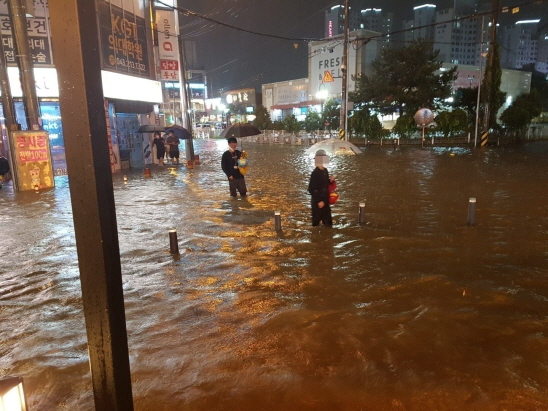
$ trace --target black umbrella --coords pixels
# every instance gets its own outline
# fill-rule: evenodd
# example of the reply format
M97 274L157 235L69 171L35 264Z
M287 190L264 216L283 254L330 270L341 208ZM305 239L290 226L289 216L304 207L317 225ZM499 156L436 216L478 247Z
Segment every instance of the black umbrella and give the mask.
M152 124L148 124L150 125L142 125L137 131L137 133L144 133L161 132L165 131L165 128L163 126Z
M220 135L221 138L225 138L227 139L233 137L245 137L258 135L262 133L258 128L249 123L235 123L227 128L223 130L223 131Z
M180 139L191 139L192 137L190 132L185 128L181 126L176 125L173 125L165 127L165 131L168 132L173 131L174 134Z

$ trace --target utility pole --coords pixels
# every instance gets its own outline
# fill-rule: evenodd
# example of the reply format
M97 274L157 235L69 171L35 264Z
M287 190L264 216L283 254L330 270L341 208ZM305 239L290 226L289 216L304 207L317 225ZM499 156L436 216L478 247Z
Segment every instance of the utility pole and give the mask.
M41 122L40 113L36 89L36 84L34 76L32 59L30 53L27 30L26 9L21 0L10 0L8 3L14 41L14 49L19 70L23 95L23 99L27 120L28 130L39 130L42 124Z
M478 80L478 90L476 106L475 130L474 147L477 147L478 133L479 114L480 106L480 101L482 81L483 56L483 46L484 28L484 24L485 16L482 16L481 34L480 47L480 57L479 55L480 60Z
M7 62L5 57L5 53L2 40L0 42L0 90L2 94L2 104L6 127L8 145L7 149L1 144L2 148L0 155L6 155L10 160L12 175L14 181L13 186L16 191L19 186L18 181L18 176L16 168L14 165L14 145L11 139L11 132L19 129L19 125L17 124L14 105L8 75L7 66ZM0 135L0 144L2 139Z
M192 127L192 123L189 112L189 89L187 86L186 72L187 73L186 67L185 48L182 31L182 20L180 11L176 8L177 23L179 46L180 67L179 70L180 92L181 105L182 125L184 127L190 132L191 138L185 143L186 160L194 160L194 152Z
M340 122L340 129L341 131L340 136L346 140L348 140L347 129L347 86L348 80L347 76L348 70L348 52L349 30L349 0L345 0L344 7L345 12L344 25L344 33L343 56L341 67L342 75L341 101Z
M49 0L49 6L54 46L53 50L58 74L63 130L66 136L65 147L77 251L91 375L96 410L133 411L132 392L117 223L107 135L105 104L102 85L101 64L102 48L96 16L99 12L97 0Z
M490 44L486 66L484 79L485 91L483 95L484 104L483 107L484 110L483 115L483 129L481 141L481 145L483 146L487 144L487 142L490 124L490 110L491 100L493 96L493 71L495 52L496 37L499 6L499 0L493 0L492 26L490 32Z

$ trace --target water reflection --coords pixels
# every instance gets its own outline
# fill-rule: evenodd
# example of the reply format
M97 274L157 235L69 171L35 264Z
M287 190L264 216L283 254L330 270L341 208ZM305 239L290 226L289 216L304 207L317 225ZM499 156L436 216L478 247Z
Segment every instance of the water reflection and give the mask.
M536 143L521 147L478 150L440 148L372 147L356 157L333 157L329 169L338 179L340 199L333 207L334 228L311 228L307 182L314 165L302 147L243 143L250 156L249 198L230 199L226 180L220 169L220 154L227 148L224 141L206 140L196 144L202 164L192 170L153 167L151 178L145 178L140 170L113 176L123 273L135 410L170 409L207 410L233 409L294 410L381 410L548 409L545 307L547 298L545 184L547 143ZM57 177L54 191L15 194L7 186L0 192L3 208L0 219L7 244L0 248L0 371L25 376L31 410L93 409L67 176ZM177 261L169 255L168 229L177 227L181 256ZM475 227L466 226L468 197L478 198ZM358 203L365 200L366 224L358 226ZM281 210L283 233L274 231L274 210Z

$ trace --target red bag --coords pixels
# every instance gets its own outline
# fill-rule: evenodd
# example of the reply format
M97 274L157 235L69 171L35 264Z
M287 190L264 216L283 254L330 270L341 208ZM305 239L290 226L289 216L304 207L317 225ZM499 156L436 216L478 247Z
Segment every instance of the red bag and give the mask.
M328 189L329 195L329 204L332 205L336 203L339 197L338 193L336 193L337 185L335 181L333 179L333 181L329 183Z

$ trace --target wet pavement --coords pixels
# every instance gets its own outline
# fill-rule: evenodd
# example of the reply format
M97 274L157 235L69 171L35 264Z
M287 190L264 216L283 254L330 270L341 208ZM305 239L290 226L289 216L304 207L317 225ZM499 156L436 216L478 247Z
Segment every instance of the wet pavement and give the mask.
M227 145L218 139L195 142L202 164L193 169L153 167L151 179L138 170L113 175L122 267L135 410L548 410L548 349L546 307L548 297L546 189L548 143L472 150L464 148L368 147L361 156L332 158L329 170L337 176L340 200L333 208L334 228L311 228L307 182L314 163L300 146L265 145L243 142L250 159L248 199L231 199L219 160ZM93 402L67 176L57 176L54 190L15 194L9 185L0 190L0 220L4 241L0 251L0 373L24 376L30 410L93 410ZM177 228L181 257L175 260L169 253L168 229ZM468 198L477 197L476 225L467 226ZM274 214L281 210L283 232L274 231ZM359 202L365 202L365 225L358 225Z

